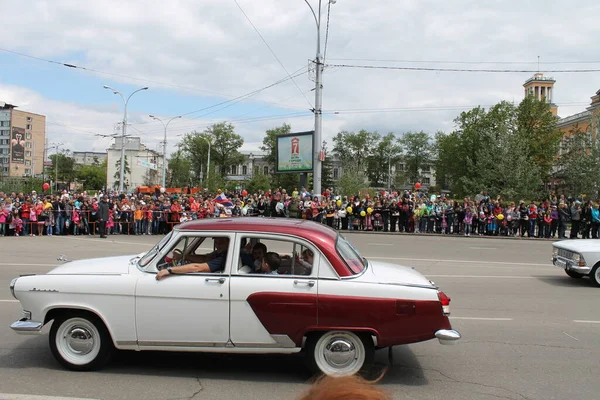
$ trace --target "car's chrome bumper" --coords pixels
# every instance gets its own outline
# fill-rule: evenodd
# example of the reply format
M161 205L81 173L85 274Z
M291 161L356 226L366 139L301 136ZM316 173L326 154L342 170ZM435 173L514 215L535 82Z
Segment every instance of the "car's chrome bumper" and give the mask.
M29 335L35 335L41 333L43 327L43 323L30 320L26 319L21 319L11 324L11 329L16 332L20 334Z
M438 339L440 344L446 345L451 344L456 344L456 343L461 337L460 333L454 330L449 330L443 329L435 332L435 335L437 339Z
M590 274L592 267L587 265L583 266L579 266L572 260L568 259L558 256L553 256L552 261L554 266L556 266L564 270L569 271L573 271L585 275Z

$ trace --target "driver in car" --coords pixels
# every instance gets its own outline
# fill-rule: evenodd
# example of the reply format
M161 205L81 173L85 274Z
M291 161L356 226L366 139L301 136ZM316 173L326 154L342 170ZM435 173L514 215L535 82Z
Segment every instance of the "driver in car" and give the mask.
M156 280L160 280L169 275L180 274L204 272L218 272L224 270L229 242L229 238L225 237L216 237L214 239L215 251L205 255L186 255L184 259L188 263L184 265L168 267L159 271L156 276Z

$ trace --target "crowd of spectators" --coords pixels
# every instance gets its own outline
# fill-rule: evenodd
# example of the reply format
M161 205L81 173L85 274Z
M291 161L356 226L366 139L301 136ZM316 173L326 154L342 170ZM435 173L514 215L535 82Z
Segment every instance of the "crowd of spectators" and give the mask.
M539 201L514 201L492 198L486 192L458 200L442 195L430 194L423 191L384 191L358 196L346 196L329 189L320 196L314 196L302 187L289 193L284 188L250 194L245 191L186 194L172 194L158 191L152 194L134 194L71 192L64 191L55 194L29 193L0 193L0 236L91 235L98 233L98 208L101 201L108 202L109 214L106 224L107 234L160 235L169 232L174 225L194 219L234 217L273 217L310 219L340 230L348 230L465 235L512 236L544 238L565 238L568 231L571 238L599 238L600 218L597 202L552 194Z

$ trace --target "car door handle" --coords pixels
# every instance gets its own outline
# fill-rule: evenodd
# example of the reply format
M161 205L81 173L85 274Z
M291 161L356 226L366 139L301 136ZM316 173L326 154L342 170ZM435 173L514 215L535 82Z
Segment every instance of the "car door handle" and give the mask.
M296 285L306 285L310 287L314 287L315 283L315 281L301 281L295 280L294 283Z
M221 284L225 283L226 279L224 278L206 278L205 281L208 282L217 282Z

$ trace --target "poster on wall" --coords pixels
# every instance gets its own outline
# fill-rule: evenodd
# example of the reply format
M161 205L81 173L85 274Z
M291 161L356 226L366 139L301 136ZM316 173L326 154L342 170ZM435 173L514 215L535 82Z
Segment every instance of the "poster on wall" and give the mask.
M302 132L277 136L276 149L277 156L276 160L276 173L296 173L313 172L313 143L314 131Z
M17 163L24 164L25 142L25 129L23 128L13 127L12 133L11 146L11 163Z

